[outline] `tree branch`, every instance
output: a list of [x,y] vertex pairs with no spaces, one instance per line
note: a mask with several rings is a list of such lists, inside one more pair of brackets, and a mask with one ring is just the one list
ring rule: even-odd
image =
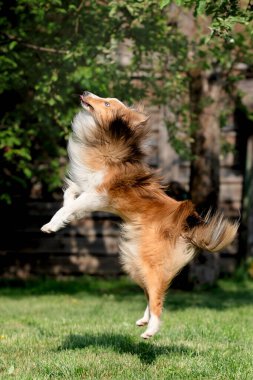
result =
[[56,54],[64,54],[64,55],[69,53],[70,52],[69,50],[65,50],[52,48],[43,47],[32,44],[26,43],[21,42],[21,44],[29,48],[40,51]]
[[46,47],[39,46],[37,45],[24,42],[19,38],[15,36],[7,34],[5,35],[11,40],[16,41],[22,45],[34,50],[50,53],[57,54],[62,54],[64,55],[69,53],[70,51],[68,50],[58,49]]

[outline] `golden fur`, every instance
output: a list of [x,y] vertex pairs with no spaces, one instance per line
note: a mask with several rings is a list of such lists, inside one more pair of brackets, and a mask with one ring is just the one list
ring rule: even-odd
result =
[[120,215],[124,222],[122,229],[121,258],[124,269],[144,290],[148,300],[148,307],[144,317],[136,324],[141,325],[149,323],[147,331],[141,337],[147,338],[155,334],[159,328],[159,319],[162,311],[163,299],[167,288],[174,277],[194,256],[197,248],[205,249],[214,252],[222,249],[234,239],[238,226],[223,218],[222,214],[218,213],[213,215],[209,213],[203,218],[197,214],[191,201],[178,202],[165,194],[155,174],[143,161],[145,154],[145,140],[148,133],[147,121],[148,117],[141,110],[129,108],[116,99],[104,99],[86,92],[81,98],[83,107],[86,113],[90,115],[94,121],[94,127],[85,130],[85,125],[73,133],[72,140],[77,142],[79,151],[78,158],[80,165],[93,173],[103,172],[103,180],[95,187],[98,197],[106,195],[106,207],[102,208]]

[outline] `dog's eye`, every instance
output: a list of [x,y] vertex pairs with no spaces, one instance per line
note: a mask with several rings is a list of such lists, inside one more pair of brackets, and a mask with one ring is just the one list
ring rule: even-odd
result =
[[110,107],[110,103],[108,102],[106,102],[104,103],[106,107]]

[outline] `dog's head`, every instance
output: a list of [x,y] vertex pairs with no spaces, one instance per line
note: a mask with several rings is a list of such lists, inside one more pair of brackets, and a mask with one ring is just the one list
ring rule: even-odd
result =
[[90,115],[101,125],[106,125],[111,122],[116,118],[120,118],[126,121],[130,127],[134,127],[147,123],[148,117],[142,110],[138,108],[136,109],[128,107],[116,98],[102,98],[87,91],[85,91],[80,97],[82,106],[86,112]]

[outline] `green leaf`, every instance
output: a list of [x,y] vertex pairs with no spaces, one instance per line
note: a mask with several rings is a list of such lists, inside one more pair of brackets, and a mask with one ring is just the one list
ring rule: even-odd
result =
[[31,178],[33,174],[31,170],[27,167],[26,166],[23,170],[23,171],[27,178]]
[[160,3],[160,7],[161,9],[168,5],[172,3],[172,0],[161,0]]
[[206,0],[198,0],[196,3],[195,9],[194,11],[194,15],[196,16],[201,15],[205,13],[206,5]]
[[9,49],[12,50],[14,49],[17,44],[17,41],[12,41],[9,45]]

